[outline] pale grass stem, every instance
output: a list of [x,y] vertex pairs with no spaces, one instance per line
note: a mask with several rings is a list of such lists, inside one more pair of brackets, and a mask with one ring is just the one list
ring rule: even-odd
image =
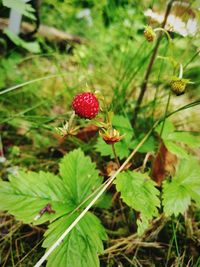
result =
[[24,86],[37,82],[44,80],[45,80],[56,77],[63,75],[65,74],[62,74],[58,73],[60,74],[55,74],[39,78],[28,81],[17,85],[11,87],[4,90],[0,91],[0,95],[2,95],[6,93],[10,92]]

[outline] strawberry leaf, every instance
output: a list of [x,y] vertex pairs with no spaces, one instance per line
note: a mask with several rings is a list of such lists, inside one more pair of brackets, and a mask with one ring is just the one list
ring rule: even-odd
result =
[[[75,266],[86,267],[90,266],[97,267],[99,266],[99,262],[98,255],[103,252],[103,247],[102,240],[106,240],[107,236],[105,230],[101,224],[98,218],[89,212],[88,212],[75,227],[71,231],[66,237],[63,241],[53,252],[48,258],[47,267],[60,266],[70,267]],[[71,216],[65,216],[61,218],[50,224],[48,229],[45,234],[46,239],[43,243],[43,247],[48,248],[53,245],[56,241],[62,234],[69,225],[75,220],[79,213],[75,213]]]
[[[187,159],[189,155],[188,154],[186,150],[178,144],[176,143],[182,143],[187,145],[193,148],[198,147],[200,146],[200,136],[196,134],[193,134],[189,132],[176,132],[175,129],[174,125],[168,120],[166,120],[164,126],[162,133],[162,139],[165,145],[170,152],[174,154],[180,158],[184,158]],[[162,123],[161,123],[157,126],[156,131],[159,135],[160,134],[162,127]]]
[[[117,191],[121,193],[121,197],[126,204],[142,214],[141,215],[137,222],[139,226],[138,233],[140,234],[146,229],[147,225],[147,221],[151,220],[154,216],[158,215],[158,208],[160,205],[160,201],[158,197],[159,195],[159,190],[155,188],[155,183],[151,180],[147,174],[136,172],[126,171],[128,172],[123,172],[117,176],[115,183],[116,185]],[[144,223],[142,226],[142,221]]]
[[67,194],[68,199],[77,206],[79,204],[99,186],[101,185],[102,179],[99,175],[95,165],[89,157],[85,156],[83,152],[79,149],[78,149],[71,152],[61,160],[60,167],[60,174],[63,180]]
[[168,140],[164,140],[164,143],[166,147],[170,152],[174,154],[180,158],[186,158],[184,159],[188,158],[188,154],[187,151],[180,146],[173,142]]
[[[0,209],[5,210],[14,215],[25,223],[31,223],[40,224],[48,220],[52,222],[49,226],[49,228],[45,234],[46,239],[43,244],[44,248],[49,248],[61,235],[72,222],[76,219],[79,214],[74,211],[77,206],[101,184],[102,180],[99,176],[94,163],[79,149],[69,152],[61,161],[60,166],[60,177],[50,173],[40,172],[19,172],[18,175],[9,177],[9,182],[0,181]],[[68,267],[75,266],[95,266],[99,266],[98,254],[103,252],[103,245],[102,241],[107,238],[105,230],[99,221],[97,217],[88,212],[85,216],[67,236],[55,251],[48,258],[47,266],[64,266]],[[54,213],[45,212],[34,222],[34,218],[38,216],[40,211],[49,203]]]
[[200,135],[196,135],[189,132],[173,132],[168,135],[167,140],[178,142],[181,142],[193,148],[198,147],[200,147]]
[[189,159],[185,159],[180,162],[176,173],[175,177],[173,177],[172,181],[166,180],[163,184],[163,200],[164,212],[169,216],[173,214],[177,216],[179,213],[183,214],[187,209],[193,199],[200,207],[200,182],[199,178],[200,174],[200,168],[199,164],[196,159],[190,157]]
[[[53,220],[68,212],[73,209],[74,206],[69,202],[67,194],[62,180],[58,177],[50,173],[41,172],[37,173],[33,172],[25,172],[21,171],[17,176],[9,176],[9,182],[0,182],[0,210],[6,210],[10,213],[16,216],[17,220],[23,220],[24,223],[31,223],[40,224],[48,220]],[[46,212],[36,221],[34,222],[34,219],[41,209],[43,209],[49,202],[55,212],[55,213],[50,214]]]

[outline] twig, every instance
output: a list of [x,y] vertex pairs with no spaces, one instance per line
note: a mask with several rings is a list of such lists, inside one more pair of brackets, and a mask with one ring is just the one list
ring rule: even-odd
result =
[[[154,49],[148,65],[146,73],[144,79],[143,84],[142,82],[140,93],[138,98],[136,104],[132,121],[132,125],[134,126],[136,122],[139,110],[144,96],[147,89],[147,86],[150,74],[155,60],[162,37],[162,33],[160,31],[154,48]],[[171,10],[172,5],[174,0],[171,0],[167,5],[163,22],[161,26],[161,28],[164,28],[166,24],[167,20],[168,17]]]

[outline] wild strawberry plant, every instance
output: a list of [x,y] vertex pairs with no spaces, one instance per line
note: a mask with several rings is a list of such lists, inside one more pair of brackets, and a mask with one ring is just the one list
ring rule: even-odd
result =
[[[5,210],[14,215],[18,220],[35,225],[50,221],[49,227],[45,234],[45,239],[43,243],[43,247],[48,249],[53,244],[80,213],[83,208],[88,204],[82,202],[102,184],[102,177],[99,175],[95,165],[79,148],[71,152],[62,159],[59,168],[59,175],[55,175],[51,173],[43,172],[31,172],[21,171],[15,176],[11,175],[8,182],[0,181],[0,209]],[[52,254],[48,259],[47,266],[99,266],[98,254],[103,253],[103,245],[102,241],[107,239],[107,234],[99,219],[89,211],[76,227],[72,230],[68,236]],[[51,205],[50,211],[46,210],[40,215],[40,211],[45,208],[47,204]],[[76,208],[81,204],[79,209]]]
[[[42,246],[47,249],[51,248],[70,225],[79,217],[90,201],[101,189],[103,180],[99,174],[95,165],[88,156],[85,156],[81,149],[77,149],[64,156],[60,163],[58,176],[52,173],[19,171],[18,175],[10,175],[8,182],[0,181],[0,209],[5,210],[14,215],[18,220],[35,225],[50,221],[48,229],[44,235],[45,239]],[[167,149],[179,157],[179,161],[176,167],[174,175],[168,174],[168,178],[163,183],[159,191],[158,187],[160,185],[153,181],[150,170],[142,171],[129,170],[123,171],[119,174],[114,182],[123,202],[138,213],[137,223],[138,229],[138,234],[142,235],[148,227],[153,218],[157,218],[163,209],[165,216],[177,215],[182,214],[187,210],[192,200],[200,206],[200,182],[198,178],[200,174],[200,167],[197,161],[193,156],[188,154],[184,149],[177,145],[177,141],[193,146],[200,144],[198,136],[193,135],[188,132],[176,132],[173,124],[169,120],[165,120],[165,127],[162,132],[162,139]],[[60,241],[48,258],[47,266],[53,266],[57,265],[66,266],[99,266],[99,262],[98,255],[103,253],[103,243],[107,238],[106,230],[96,216],[88,211],[85,215],[73,228],[60,244]],[[116,126],[117,130],[126,134],[123,138],[127,141],[124,143],[120,140],[115,141],[118,143],[125,144],[125,148],[116,147],[121,160],[129,155],[129,149],[136,147],[138,142],[131,142],[134,134],[128,119],[124,117],[116,116],[113,124]],[[99,152],[112,158],[115,157],[114,151],[108,149],[112,146],[105,142],[101,144],[99,139],[96,147]],[[154,135],[147,139],[147,150],[151,147],[152,141],[148,141],[151,137],[154,145],[159,142]],[[162,122],[155,129],[155,133],[160,134]],[[73,105],[76,113],[79,106]],[[87,115],[90,111],[90,106],[87,106]],[[86,100],[81,97],[78,102]],[[106,124],[102,124],[104,129]],[[82,117],[83,114],[77,114]],[[91,109],[93,111],[93,103]],[[143,149],[142,152],[147,151]],[[107,152],[105,152],[107,146]]]
[[[64,138],[77,135],[81,127],[86,125],[84,120],[80,126],[76,121],[76,116],[87,120],[98,128],[99,135],[93,147],[96,154],[101,156],[101,163],[94,163],[90,157],[85,155],[81,149],[75,149],[65,155],[60,162],[58,174],[47,172],[32,172],[25,170],[21,170],[16,174],[9,175],[8,181],[0,181],[0,209],[7,211],[26,224],[38,225],[49,221],[48,228],[44,235],[43,246],[46,250],[45,256],[34,266],[39,267],[47,258],[47,266],[53,267],[57,265],[69,267],[100,266],[99,257],[104,251],[103,244],[108,238],[106,229],[94,212],[89,211],[90,207],[107,208],[112,200],[106,198],[105,191],[112,186],[113,202],[117,197],[135,214],[130,219],[136,223],[138,236],[142,236],[148,229],[154,219],[162,215],[166,217],[184,215],[192,204],[200,207],[200,166],[191,148],[200,147],[200,138],[198,134],[178,130],[171,121],[171,116],[179,110],[168,113],[170,100],[185,93],[190,80],[183,77],[183,65],[170,56],[160,57],[166,64],[173,63],[173,76],[169,76],[167,88],[168,97],[164,114],[159,114],[157,120],[145,118],[143,128],[148,130],[151,124],[150,130],[145,134],[143,130],[137,129],[137,121],[144,95],[147,90],[147,85],[150,73],[157,54],[159,44],[163,33],[167,36],[169,42],[170,54],[173,48],[170,35],[165,28],[166,19],[160,27],[155,29],[149,25],[145,27],[144,36],[150,45],[156,43],[151,56],[141,88],[140,94],[135,104],[134,115],[131,110],[117,114],[112,110],[112,103],[107,105],[106,98],[99,92],[94,93],[90,91],[82,92],[74,96],[71,105],[73,111],[68,121],[64,123],[64,127],[57,127],[57,131]],[[97,166],[102,163],[102,159],[116,161],[117,171],[111,171],[104,181]],[[134,163],[136,152],[140,159],[140,166]],[[173,1],[168,3],[168,14]],[[122,100],[125,106],[127,99]],[[134,76],[131,72],[131,80]]]

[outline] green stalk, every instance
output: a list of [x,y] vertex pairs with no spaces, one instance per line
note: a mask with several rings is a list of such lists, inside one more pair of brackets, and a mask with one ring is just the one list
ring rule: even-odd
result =
[[169,106],[171,97],[171,91],[170,89],[168,96],[167,104],[165,110],[163,122],[162,127],[160,133],[160,135],[161,137],[164,129],[165,121],[166,119]]
[[118,169],[120,167],[120,163],[116,152],[115,145],[114,143],[111,144],[113,152],[113,153],[115,157],[115,160],[118,166]]

